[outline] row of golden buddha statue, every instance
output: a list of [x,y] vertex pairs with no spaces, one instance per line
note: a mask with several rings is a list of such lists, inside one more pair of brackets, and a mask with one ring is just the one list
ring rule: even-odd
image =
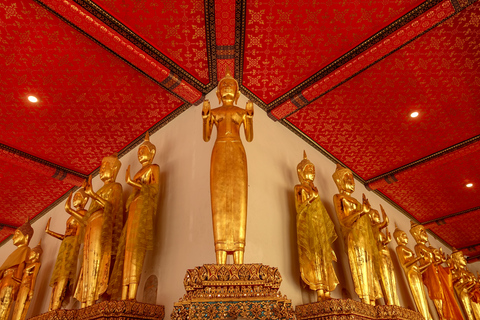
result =
[[[364,194],[362,203],[351,196],[355,189],[353,176],[350,170],[338,165],[333,177],[339,191],[333,198],[335,208],[341,227],[355,290],[360,299],[365,303],[375,305],[376,300],[383,297],[386,304],[400,306],[393,263],[387,246],[393,238],[388,231],[389,219],[381,206],[383,222],[378,211],[372,208]],[[432,320],[424,288],[427,287],[428,295],[434,303],[439,318],[457,320],[464,319],[454,294],[455,290],[469,320],[480,320],[480,280],[466,269],[466,261],[461,251],[455,251],[448,257],[439,249],[427,245],[428,237],[425,228],[421,225],[412,222],[410,231],[416,242],[415,253],[406,246],[408,242],[407,234],[396,227],[393,235],[398,245],[396,249],[397,256],[405,274],[417,308],[426,320]],[[313,290],[317,291],[318,301],[330,299],[329,292],[333,291],[338,283],[332,264],[337,259],[331,245],[337,237],[333,223],[318,196],[318,191],[313,182],[315,175],[315,169],[304,153],[304,158],[297,167],[300,184],[294,187],[297,216],[297,237],[301,276],[304,282]]]
[[[70,291],[83,307],[92,305],[104,294],[106,298],[135,300],[146,251],[153,249],[153,220],[157,210],[159,187],[159,166],[152,163],[157,148],[150,142],[147,133],[145,140],[138,150],[138,159],[142,167],[131,179],[129,166],[126,175],[126,182],[134,188],[125,205],[128,214],[125,224],[122,185],[115,180],[121,165],[116,155],[105,157],[102,161],[99,174],[104,184],[96,193],[92,187],[91,177],[84,183],[83,188],[74,195],[72,204],[72,193],[68,198],[64,209],[72,216],[66,222],[65,234],[60,234],[50,230],[50,219],[47,223],[46,233],[62,241],[60,247],[50,282],[52,289],[49,311],[59,309]],[[14,302],[13,320],[24,320],[28,310],[28,306],[33,294],[36,276],[40,267],[39,258],[42,250],[39,246],[31,250],[28,245],[33,233],[33,229],[28,222],[14,232],[13,243],[19,248],[11,254],[0,268],[0,320],[7,320]],[[77,282],[77,264],[82,243],[83,249],[79,278]],[[84,209],[89,198],[92,199],[89,209]]]
[[[50,281],[52,289],[49,311],[60,309],[66,297],[72,294],[85,307],[91,306],[101,298],[110,299],[135,300],[146,251],[153,249],[153,229],[159,194],[159,166],[152,163],[157,150],[147,136],[138,150],[138,159],[142,167],[131,179],[129,166],[126,172],[126,183],[134,188],[124,207],[122,185],[115,181],[121,165],[116,155],[103,158],[100,170],[100,178],[104,184],[97,192],[93,190],[90,176],[81,190],[66,200],[65,211],[72,216],[67,220],[65,234],[60,234],[50,230],[50,219],[46,227],[46,233],[62,241]],[[240,96],[238,84],[227,72],[227,76],[219,82],[217,96],[221,106],[212,110],[209,101],[204,102],[202,112],[204,141],[209,141],[213,127],[217,126],[217,137],[212,151],[210,184],[214,241],[217,265],[226,264],[227,255],[233,255],[234,264],[243,264],[245,243],[247,211],[247,162],[239,131],[243,123],[247,142],[253,140],[253,104],[249,101],[245,109],[234,106]],[[373,306],[382,296],[387,305],[400,305],[397,294],[394,268],[388,247],[393,237],[388,230],[389,220],[383,208],[373,209],[366,197],[360,202],[351,195],[356,190],[351,170],[338,166],[332,177],[339,191],[332,199],[340,224],[355,290],[362,302]],[[407,247],[407,233],[396,228],[393,235],[398,245],[396,251],[405,274],[417,308],[426,320],[432,320],[424,288],[428,288],[428,295],[433,301],[440,319],[463,319],[454,295],[455,289],[469,320],[480,319],[480,287],[478,279],[467,270],[465,259],[460,251],[456,251],[448,258],[439,250],[427,245],[428,237],[423,226],[413,223],[410,231],[416,242],[415,253]],[[318,302],[331,299],[330,294],[339,283],[332,263],[338,259],[331,245],[338,238],[334,225],[321,200],[314,184],[315,166],[305,157],[296,167],[300,184],[294,187],[296,213],[297,239],[301,277],[309,287],[317,292]],[[40,245],[30,251],[28,245],[33,233],[31,225],[27,223],[15,231],[12,242],[18,247],[0,267],[0,320],[7,320],[15,301],[13,320],[24,320],[32,296],[39,267]],[[83,243],[81,265],[77,266],[78,257]],[[89,209],[84,209],[89,198],[91,202]],[[76,281],[78,267],[81,275]]]
[[40,243],[32,249],[28,246],[34,233],[35,232],[28,221],[25,224],[15,230],[12,238],[13,244],[18,247],[13,253],[9,255],[0,268],[0,320],[7,320],[12,311],[13,303],[16,300],[12,318],[14,320],[21,320],[25,319],[34,292],[35,284],[40,265],[40,258],[43,251]]

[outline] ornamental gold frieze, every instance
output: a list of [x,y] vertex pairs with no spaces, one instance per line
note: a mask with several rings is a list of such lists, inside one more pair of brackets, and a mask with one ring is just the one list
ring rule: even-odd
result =
[[379,305],[375,306],[356,301],[349,299],[334,299],[296,306],[295,310],[296,318],[299,320],[315,320],[319,319],[326,320],[357,319],[361,320],[365,319],[372,320],[370,319],[421,320],[425,319],[420,313],[401,307],[397,306]]
[[60,309],[49,312],[30,318],[36,320],[87,320],[118,319],[122,319],[126,320],[131,319],[154,320],[163,320],[165,313],[164,306],[141,303],[134,301],[104,301],[89,307],[78,309],[68,310],[64,309]]
[[295,315],[290,301],[280,293],[279,289],[282,279],[280,273],[276,267],[272,267],[257,263],[259,264],[208,264],[187,270],[184,280],[184,285],[187,293],[175,305],[170,318],[174,320],[189,319],[227,319],[240,317],[244,318],[267,319],[294,319]]
[[240,318],[247,319],[275,320],[280,319],[295,319],[295,315],[290,303],[284,303],[268,300],[266,301],[224,301],[196,302],[186,305],[175,306],[171,316],[171,320],[198,319],[220,320],[223,319],[236,319]]
[[280,273],[277,268],[259,264],[228,265],[206,264],[202,266],[187,270],[184,280],[184,285],[187,293],[182,300],[201,299],[219,299],[240,298],[244,299],[264,297],[269,298],[280,298],[281,294],[278,290],[282,280]]

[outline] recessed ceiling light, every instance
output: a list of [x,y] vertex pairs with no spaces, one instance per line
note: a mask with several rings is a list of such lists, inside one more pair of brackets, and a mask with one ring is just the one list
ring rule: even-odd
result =
[[28,100],[31,102],[35,103],[39,101],[38,100],[35,96],[28,96]]
[[410,116],[413,118],[417,117],[419,114],[418,112],[413,112],[413,114],[412,112]]
[[465,185],[467,186],[465,187],[471,188],[469,187],[473,187],[473,183],[469,183]]

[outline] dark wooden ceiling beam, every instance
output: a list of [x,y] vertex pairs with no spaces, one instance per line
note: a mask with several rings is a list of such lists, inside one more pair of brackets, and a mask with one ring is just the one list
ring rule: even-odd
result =
[[7,227],[13,229],[17,229],[18,227],[19,226],[14,226],[2,223],[0,223],[0,230],[4,228],[5,227]]
[[425,164],[433,160],[444,156],[453,152],[457,150],[471,145],[480,142],[480,134],[471,138],[451,146],[435,153],[427,156],[420,159],[388,172],[365,181],[366,189],[377,189],[368,187],[372,185],[372,184],[381,180],[385,180],[387,184],[397,182],[395,176],[399,174],[399,173],[403,173],[415,167],[420,165]]
[[31,171],[34,171],[49,177],[69,183],[73,185],[80,186],[87,177],[86,175],[50,162],[46,160],[39,158],[9,146],[0,143],[0,159],[4,161]]
[[480,258],[480,255],[474,255],[476,256],[468,257],[466,258],[467,262],[471,263],[470,262],[472,261],[473,263],[474,261],[471,260],[476,260]]
[[444,216],[427,221],[422,223],[422,225],[426,225],[434,223],[436,223],[440,225],[445,224],[440,222],[451,218],[465,214],[471,212],[475,211],[480,210],[480,207],[475,207],[470,209],[469,209],[455,213]]
[[[475,247],[480,246],[480,243],[477,243],[475,244],[463,247],[457,248],[458,251],[472,248],[477,248]],[[476,249],[475,251],[477,251]]]

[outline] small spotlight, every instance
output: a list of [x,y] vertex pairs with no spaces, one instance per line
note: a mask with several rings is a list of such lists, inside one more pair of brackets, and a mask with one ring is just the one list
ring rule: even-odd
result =
[[413,114],[412,112],[410,116],[413,118],[417,117],[419,114],[418,112],[413,112]]
[[35,96],[28,96],[28,100],[31,102],[35,103],[39,101],[38,100]]
[[473,187],[473,183],[470,183],[466,184],[466,187],[470,188]]

